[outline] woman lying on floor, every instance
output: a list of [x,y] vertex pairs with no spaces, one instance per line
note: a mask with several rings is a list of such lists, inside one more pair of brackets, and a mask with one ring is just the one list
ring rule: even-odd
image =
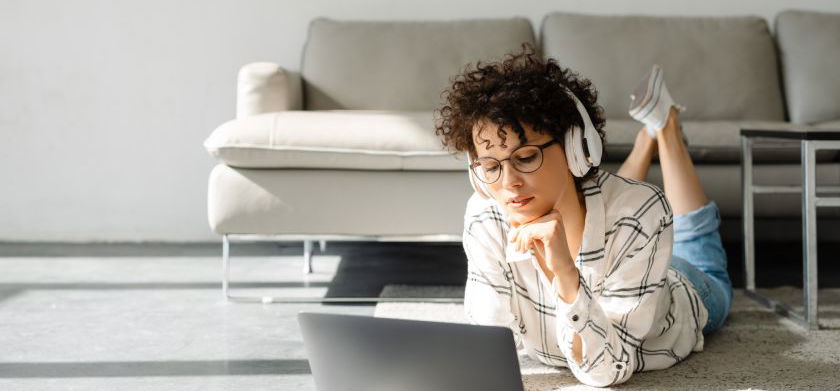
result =
[[[605,139],[603,109],[596,102],[597,93],[590,81],[548,59],[544,61],[526,44],[524,50],[495,63],[479,63],[459,74],[445,93],[445,103],[437,112],[436,132],[450,150],[468,153],[470,180],[476,192],[468,201],[464,218],[463,246],[469,262],[464,304],[466,316],[472,324],[506,326],[513,330],[517,348],[547,365],[568,367],[578,380],[593,387],[625,383],[635,372],[669,368],[695,351],[703,351],[704,336],[716,332],[724,323],[731,305],[732,288],[727,271],[727,261],[718,230],[720,219],[717,203],[706,198],[686,148],[679,119],[683,107],[673,102],[664,84],[661,68],[655,65],[631,95],[630,115],[644,124],[627,159],[616,174],[599,169]],[[659,154],[664,190],[645,181],[654,152]]]

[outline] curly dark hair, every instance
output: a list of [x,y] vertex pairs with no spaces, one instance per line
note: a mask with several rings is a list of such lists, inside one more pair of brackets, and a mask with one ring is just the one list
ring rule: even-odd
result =
[[[444,99],[443,106],[435,110],[435,134],[442,137],[443,146],[456,154],[467,152],[473,160],[478,156],[471,136],[474,125],[480,122],[488,121],[498,126],[498,137],[505,139],[505,129],[511,129],[517,133],[522,144],[527,141],[521,122],[531,125],[535,132],[552,135],[565,148],[564,134],[574,125],[583,129],[583,122],[572,99],[561,86],[565,86],[572,91],[584,106],[604,145],[606,144],[604,110],[596,103],[597,91],[589,80],[581,77],[570,69],[561,67],[555,59],[550,58],[544,61],[530,43],[523,43],[521,51],[505,55],[500,62],[477,62],[474,68],[468,63],[462,73],[450,79],[451,85],[441,94]],[[576,188],[580,191],[581,183],[597,175],[598,167],[592,167],[583,178],[574,177]],[[605,150],[602,156],[603,162],[606,156]]]

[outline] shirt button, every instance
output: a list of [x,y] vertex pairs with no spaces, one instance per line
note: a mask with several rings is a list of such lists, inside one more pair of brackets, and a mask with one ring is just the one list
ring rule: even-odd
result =
[[572,320],[575,321],[577,321],[579,318],[577,314],[576,314],[572,316]]
[[617,364],[616,365],[616,369],[620,369],[619,370],[623,368],[623,365],[619,363]]

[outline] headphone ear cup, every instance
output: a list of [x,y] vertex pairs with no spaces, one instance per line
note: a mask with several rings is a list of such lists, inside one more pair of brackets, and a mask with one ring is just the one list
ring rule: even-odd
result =
[[[583,130],[573,125],[570,131],[566,132],[566,142],[567,160],[569,160],[569,166],[574,175],[578,177],[582,177],[588,172],[591,167],[600,165],[603,150],[603,146],[600,137],[583,105],[571,90],[564,86],[563,87],[574,102],[584,125]],[[587,149],[585,152],[582,145],[585,139]],[[587,158],[586,152],[590,157]]]
[[592,127],[587,129],[585,133],[585,137],[587,144],[587,149],[589,153],[589,158],[591,161],[590,166],[600,166],[603,151],[603,147],[601,139],[594,127]]
[[577,126],[572,126],[570,130],[565,133],[565,150],[568,166],[573,175],[577,177],[583,177],[587,171],[589,167],[586,160],[582,145],[580,130]]

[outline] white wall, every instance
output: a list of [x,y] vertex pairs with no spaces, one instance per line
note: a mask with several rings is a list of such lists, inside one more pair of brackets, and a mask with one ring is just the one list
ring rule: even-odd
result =
[[219,124],[235,116],[235,76],[239,66],[252,61],[273,61],[291,69],[298,69],[308,21],[317,15],[345,19],[442,19],[523,16],[530,18],[536,29],[546,12],[561,10],[581,12],[686,15],[758,15],[771,19],[780,9],[795,8],[840,12],[840,1],[712,0],[682,2],[662,0],[534,1],[443,0],[287,1],[276,0],[116,1],[1,0],[0,5],[0,241],[195,241],[218,240],[208,227],[206,216],[207,175],[215,162],[202,147],[203,140]]

